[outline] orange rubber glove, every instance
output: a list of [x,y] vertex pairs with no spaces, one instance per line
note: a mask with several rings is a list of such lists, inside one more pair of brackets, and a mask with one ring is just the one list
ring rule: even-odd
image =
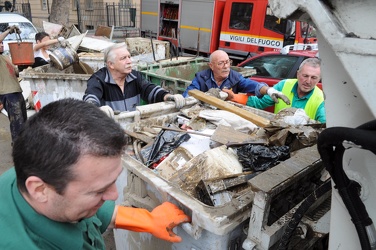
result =
[[146,232],[150,233],[156,237],[167,241],[174,242],[181,242],[182,238],[178,236],[172,231],[174,227],[182,223],[186,222],[190,222],[190,218],[181,210],[175,205],[169,202],[165,202],[155,208],[154,208],[152,212],[145,210],[147,209],[118,206],[117,214],[115,220],[115,228],[119,228],[139,232]]
[[235,94],[232,90],[228,89],[222,89],[222,91],[227,93],[228,94],[228,98],[227,96],[226,100],[231,101],[245,105],[246,105],[249,96],[245,94]]

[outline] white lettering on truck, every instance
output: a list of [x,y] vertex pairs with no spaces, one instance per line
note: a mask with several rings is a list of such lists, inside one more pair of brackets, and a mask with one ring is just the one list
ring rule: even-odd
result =
[[249,45],[268,47],[277,49],[281,49],[283,46],[283,39],[274,38],[266,37],[261,38],[256,36],[235,35],[223,32],[222,31],[220,35],[220,39],[221,41],[230,42],[234,42]]

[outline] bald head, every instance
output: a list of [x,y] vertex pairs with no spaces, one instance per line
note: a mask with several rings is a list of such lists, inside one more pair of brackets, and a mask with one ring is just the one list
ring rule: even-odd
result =
[[215,80],[218,86],[220,86],[223,81],[227,78],[230,72],[231,62],[227,53],[221,50],[215,50],[210,56],[209,61],[210,59],[209,66],[212,71]]
[[229,59],[228,55],[225,51],[219,50],[214,51],[210,56],[209,59],[210,62],[220,61],[218,60],[222,58],[227,58],[227,60]]

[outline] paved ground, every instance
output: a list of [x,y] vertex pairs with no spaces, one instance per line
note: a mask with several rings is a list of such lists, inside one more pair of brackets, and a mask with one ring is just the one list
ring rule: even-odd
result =
[[[0,175],[7,170],[13,166],[13,162],[11,154],[12,149],[11,144],[11,138],[9,126],[9,120],[4,114],[0,113]],[[116,250],[112,229],[104,234],[104,236],[106,244],[106,250]]]
[[11,142],[11,138],[9,126],[9,121],[7,117],[4,114],[0,113],[0,156],[1,154],[0,161],[0,174],[2,173],[8,169],[13,166],[13,163],[11,155],[11,149],[12,151]]

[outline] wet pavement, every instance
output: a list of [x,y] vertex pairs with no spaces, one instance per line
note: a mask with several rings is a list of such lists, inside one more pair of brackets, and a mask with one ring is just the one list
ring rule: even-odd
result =
[[11,137],[8,117],[1,113],[0,114],[0,174],[1,174],[13,166],[13,161],[11,155],[12,148],[11,145]]

